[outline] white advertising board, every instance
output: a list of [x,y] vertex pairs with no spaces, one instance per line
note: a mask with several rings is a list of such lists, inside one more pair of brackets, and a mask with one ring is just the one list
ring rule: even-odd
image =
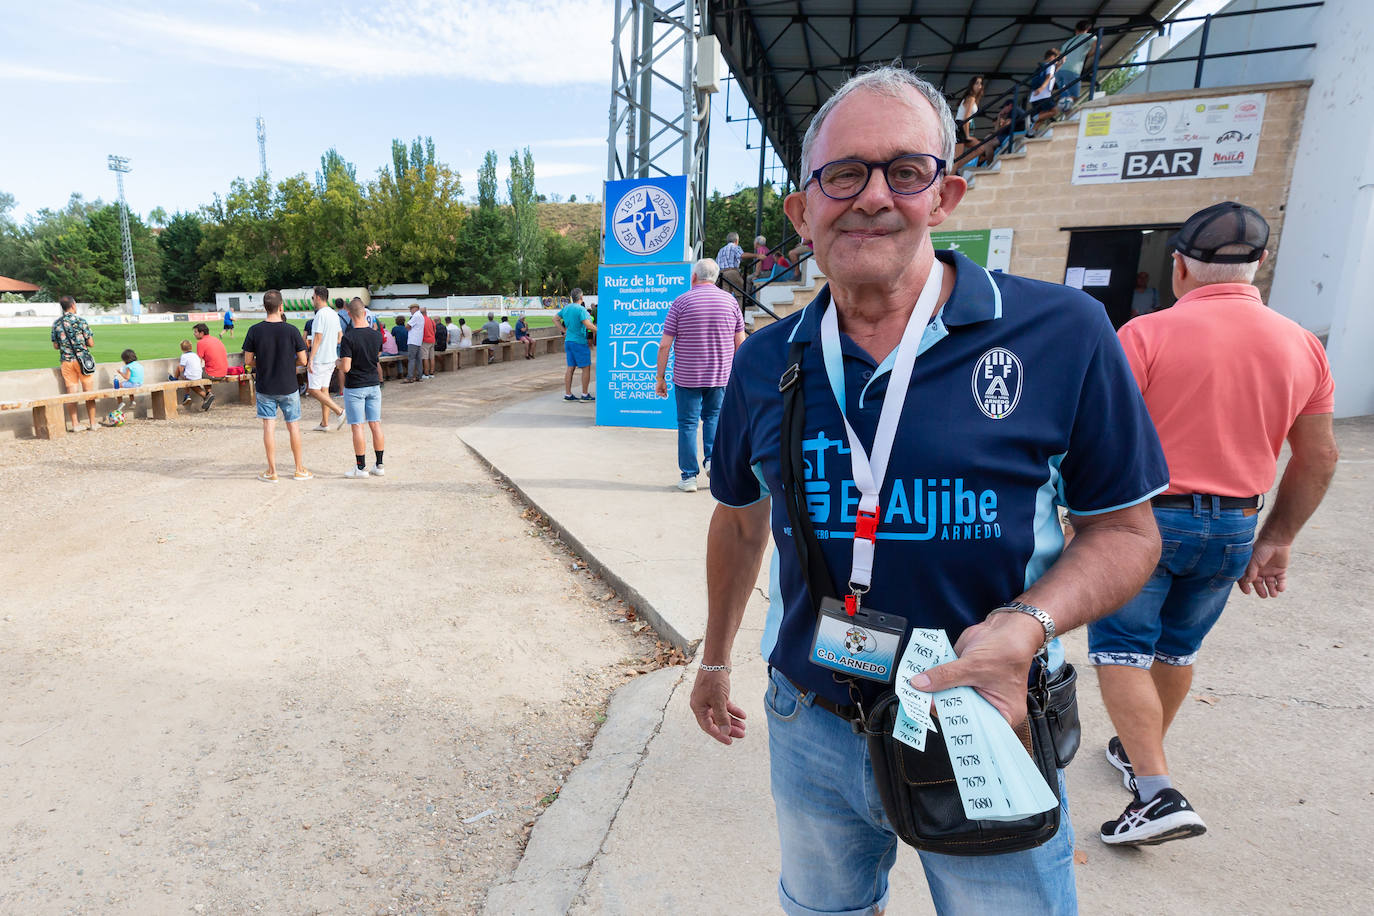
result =
[[1085,110],[1081,115],[1072,182],[1078,185],[1136,181],[1247,176],[1253,172],[1263,119],[1265,97],[1264,93],[1206,98],[1178,99]]

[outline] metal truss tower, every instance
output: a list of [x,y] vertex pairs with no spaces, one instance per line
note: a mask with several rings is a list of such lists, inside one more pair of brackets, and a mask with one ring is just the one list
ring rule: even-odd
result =
[[141,315],[141,303],[138,288],[129,227],[128,210],[125,197],[123,175],[131,171],[128,157],[109,155],[108,160],[108,168],[116,173],[120,218],[123,264],[126,293],[126,298],[134,316]]
[[268,173],[265,147],[266,139],[266,135],[265,120],[259,115],[256,119],[257,140],[259,149],[260,167],[260,175],[266,177]]
[[697,85],[697,42],[710,23],[701,8],[703,0],[683,0],[663,8],[648,0],[616,0],[608,138],[607,180],[686,174],[688,181],[688,218],[692,258],[700,258],[703,237],[708,157],[710,94],[716,88]]

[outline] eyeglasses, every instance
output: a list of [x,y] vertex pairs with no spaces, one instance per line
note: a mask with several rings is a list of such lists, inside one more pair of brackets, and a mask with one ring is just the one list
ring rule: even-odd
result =
[[849,200],[861,194],[867,186],[874,168],[882,168],[887,185],[893,193],[909,196],[920,193],[930,187],[946,167],[946,160],[927,154],[906,154],[884,162],[872,162],[856,159],[843,159],[830,162],[813,171],[807,182],[816,181],[824,194],[834,200]]

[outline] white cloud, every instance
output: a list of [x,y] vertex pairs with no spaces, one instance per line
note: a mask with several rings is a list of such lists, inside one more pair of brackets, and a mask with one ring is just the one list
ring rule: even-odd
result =
[[34,67],[0,61],[0,80],[12,80],[33,82],[90,84],[95,83],[112,83],[116,80],[102,76],[95,76],[54,69]]
[[309,24],[256,21],[195,19],[182,15],[127,9],[112,10],[110,14],[120,25],[157,39],[161,47],[173,46],[203,59],[205,51],[215,52],[218,63],[234,66],[308,71],[331,77],[377,78],[426,76],[541,86],[605,83],[613,17],[612,7],[604,0],[472,0],[450,3],[427,0],[391,0],[378,8],[359,12],[345,11],[329,19],[325,13]]

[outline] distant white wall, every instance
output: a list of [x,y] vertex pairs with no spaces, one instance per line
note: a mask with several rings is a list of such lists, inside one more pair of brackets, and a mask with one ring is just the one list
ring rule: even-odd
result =
[[1374,415],[1374,287],[1369,278],[1374,275],[1374,92],[1370,92],[1368,73],[1370,49],[1374,41],[1374,5],[1365,0],[1328,0],[1316,18],[1317,54],[1313,56],[1312,80],[1290,190],[1269,304],[1319,335],[1327,335],[1327,350],[1336,384],[1336,416]]

